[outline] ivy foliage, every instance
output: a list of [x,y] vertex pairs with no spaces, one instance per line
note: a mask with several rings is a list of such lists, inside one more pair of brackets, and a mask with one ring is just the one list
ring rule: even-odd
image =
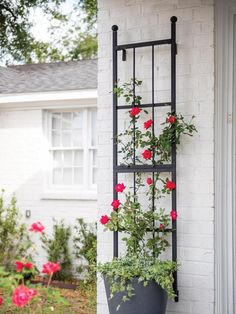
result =
[[140,283],[141,281],[145,287],[149,282],[154,281],[160,285],[163,289],[167,291],[169,297],[172,298],[175,296],[173,292],[173,273],[177,268],[177,264],[171,261],[161,261],[151,257],[146,258],[142,256],[128,256],[113,259],[113,261],[102,264],[98,266],[100,273],[111,283],[111,299],[117,292],[123,292],[124,294],[122,301],[128,301],[134,294],[134,289],[132,285],[132,280],[137,277]]

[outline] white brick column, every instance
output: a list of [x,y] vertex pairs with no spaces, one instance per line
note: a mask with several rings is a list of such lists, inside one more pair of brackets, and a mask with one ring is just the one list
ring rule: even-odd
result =
[[[99,172],[99,215],[109,213],[112,196],[112,99],[110,92],[112,88],[111,35],[111,26],[116,23],[119,27],[118,36],[118,42],[123,43],[170,38],[170,18],[173,14],[178,17],[177,30],[178,53],[177,58],[177,111],[189,118],[193,113],[196,117],[195,122],[199,133],[192,138],[184,139],[178,151],[177,162],[178,208],[179,212],[178,229],[178,254],[181,267],[179,274],[179,283],[180,303],[168,302],[168,314],[214,314],[214,245],[213,222],[214,211],[213,170],[213,151],[214,81],[214,32],[213,0],[99,0],[98,27],[99,36],[98,89]],[[112,234],[103,232],[99,225],[98,234],[98,257],[100,261],[109,260],[112,256]],[[98,284],[98,314],[108,314],[108,310],[102,280]],[[164,93],[166,89],[166,83],[164,77],[160,83],[160,93]],[[139,65],[143,69],[149,65],[145,55]],[[168,71],[163,60],[164,67],[158,70]],[[125,80],[130,80],[130,74]]]

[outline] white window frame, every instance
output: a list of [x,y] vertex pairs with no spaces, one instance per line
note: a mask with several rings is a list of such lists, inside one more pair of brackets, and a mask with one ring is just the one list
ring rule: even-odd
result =
[[[74,199],[97,200],[97,184],[93,184],[89,185],[88,175],[92,179],[93,172],[92,174],[93,166],[91,158],[90,161],[90,165],[86,157],[93,156],[89,152],[92,150],[97,150],[97,147],[90,145],[91,141],[91,113],[89,116],[89,111],[96,111],[96,105],[92,106],[83,106],[68,108],[64,108],[60,106],[58,108],[48,109],[43,111],[43,116],[45,136],[47,137],[49,145],[48,146],[48,153],[50,156],[50,168],[47,172],[45,176],[44,185],[44,191],[41,198],[44,199]],[[51,146],[52,113],[57,112],[59,113],[64,112],[74,112],[76,111],[83,111],[84,116],[83,119],[83,147],[78,147],[78,150],[82,148],[86,152],[83,157],[83,185],[57,185],[52,183],[52,178],[53,160],[52,155],[50,152],[57,149]],[[58,147],[58,150],[65,150],[68,148]],[[77,147],[71,147],[71,150],[76,150]]]

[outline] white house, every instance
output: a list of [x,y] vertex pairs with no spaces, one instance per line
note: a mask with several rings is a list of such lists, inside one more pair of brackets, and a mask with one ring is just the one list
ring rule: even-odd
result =
[[96,126],[97,94],[97,60],[86,60],[85,61],[13,66],[6,68],[0,67],[0,140],[1,144],[0,165],[0,187],[4,189],[7,197],[15,193],[18,201],[18,205],[27,224],[40,220],[50,234],[53,216],[58,220],[63,219],[68,223],[72,224],[77,217],[83,218],[88,222],[95,222],[97,218],[97,134]]
[[[113,187],[112,174],[112,100],[110,92],[112,88],[112,25],[118,25],[118,44],[125,44],[170,38],[170,16],[177,16],[177,111],[188,117],[194,114],[198,133],[192,140],[184,139],[177,155],[177,195],[179,215],[178,224],[178,258],[182,266],[179,272],[179,303],[170,301],[168,305],[168,314],[236,314],[236,290],[235,286],[236,268],[235,252],[236,247],[235,228],[236,224],[235,215],[235,172],[236,166],[235,155],[236,143],[235,139],[236,55],[236,0],[98,0],[98,40],[99,44],[98,63],[98,162],[99,166],[98,185],[98,201],[99,215],[110,213]],[[168,95],[170,91],[168,80],[170,71],[167,50],[161,50],[156,55],[159,63],[155,66],[155,74],[159,81],[156,91],[160,98]],[[143,50],[136,58],[136,76],[144,81],[144,90],[150,90],[150,52]],[[104,233],[101,225],[98,231],[98,256],[101,261],[111,260],[113,252],[112,234]],[[119,54],[118,76],[122,81],[129,80],[132,76],[132,54],[127,49],[127,61],[123,61]],[[98,314],[109,314],[102,281],[98,282]]]

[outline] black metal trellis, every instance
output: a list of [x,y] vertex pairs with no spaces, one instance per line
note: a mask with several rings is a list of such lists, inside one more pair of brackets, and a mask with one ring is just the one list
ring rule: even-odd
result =
[[[172,115],[176,113],[176,56],[177,52],[176,35],[176,27],[177,17],[172,16],[170,20],[171,22],[171,38],[167,39],[152,41],[119,45],[117,42],[117,37],[118,25],[112,25],[113,37],[113,88],[115,88],[118,80],[118,51],[122,51],[122,61],[126,61],[126,50],[130,48],[133,52],[133,81],[135,78],[135,70],[136,66],[135,61],[136,49],[144,47],[151,47],[152,79],[152,88],[151,103],[138,105],[141,108],[152,108],[152,120],[154,121],[154,109],[157,107],[170,106]],[[170,172],[172,177],[172,181],[176,182],[176,145],[172,144],[171,164],[155,165],[135,165],[135,155],[133,165],[129,166],[118,165],[118,147],[116,137],[117,139],[118,127],[118,117],[117,110],[128,109],[132,107],[128,105],[118,106],[118,101],[116,93],[113,93],[113,185],[115,186],[118,181],[118,173],[133,173],[134,177],[134,192],[135,190],[135,179],[136,173],[151,172],[154,178],[154,173]],[[171,102],[155,102],[154,95],[154,64],[155,60],[154,55],[154,46],[171,45]],[[177,221],[173,219],[171,233],[172,231],[172,260],[177,261]],[[118,232],[114,232],[113,243],[113,253],[114,257],[118,257]],[[177,271],[174,274],[174,282],[173,286],[176,296],[175,301],[178,302]],[[176,189],[172,191],[172,209],[177,210],[177,206]],[[113,196],[115,200],[117,197],[117,193],[114,189]],[[133,96],[135,99],[135,84],[134,86]],[[151,130],[154,132],[154,122]],[[134,101],[132,106],[135,106]],[[153,205],[155,200],[153,198]]]

